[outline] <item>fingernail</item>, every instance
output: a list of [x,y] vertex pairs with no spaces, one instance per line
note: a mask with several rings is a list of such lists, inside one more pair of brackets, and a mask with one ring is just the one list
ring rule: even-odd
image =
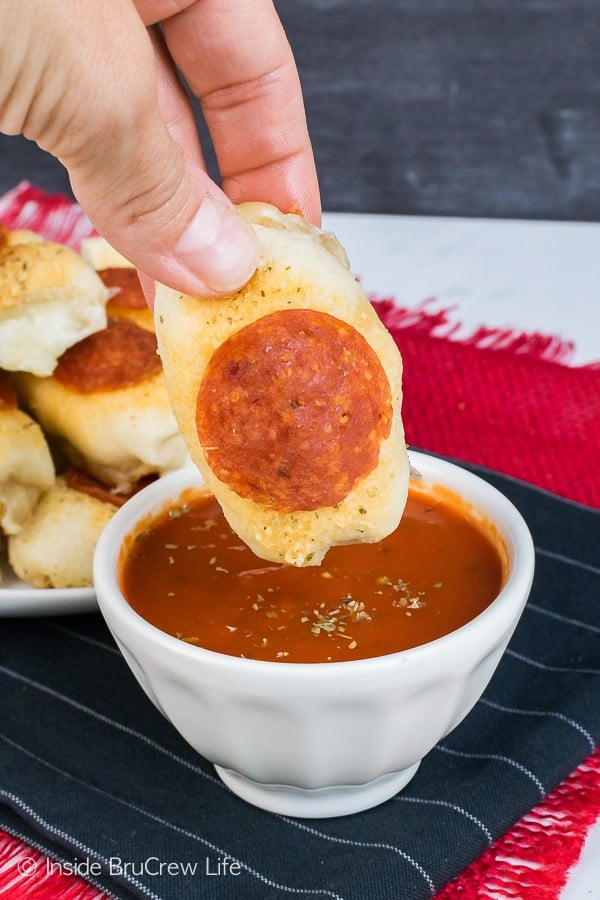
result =
[[235,210],[211,196],[206,196],[197,212],[176,246],[175,253],[182,263],[211,289],[221,292],[236,290],[246,283],[255,271],[259,257],[258,243],[253,229]]

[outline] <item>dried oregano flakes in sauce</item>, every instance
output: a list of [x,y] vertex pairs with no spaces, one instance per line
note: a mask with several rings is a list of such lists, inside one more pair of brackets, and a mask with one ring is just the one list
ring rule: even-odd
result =
[[190,644],[240,657],[283,662],[334,662],[376,656],[419,645],[448,633],[478,615],[496,596],[502,584],[502,563],[497,549],[481,528],[449,503],[434,502],[421,492],[411,491],[403,519],[395,532],[379,543],[332,548],[321,566],[301,569],[259,559],[229,528],[216,501],[204,493],[186,497],[185,505],[176,505],[160,517],[149,522],[130,545],[121,566],[122,590],[131,606],[156,627]]

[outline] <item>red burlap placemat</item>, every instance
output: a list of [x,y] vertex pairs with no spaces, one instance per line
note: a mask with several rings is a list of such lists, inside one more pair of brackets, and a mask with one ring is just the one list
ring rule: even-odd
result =
[[[415,446],[498,470],[588,506],[600,508],[600,478],[597,471],[600,452],[600,362],[576,369],[568,365],[574,346],[558,337],[481,327],[465,339],[456,339],[459,323],[453,322],[449,310],[434,311],[430,300],[415,308],[403,308],[396,299],[374,300],[375,307],[400,347],[404,363],[404,393],[403,414],[407,441]],[[438,893],[436,900],[558,900],[572,866],[577,862],[590,827],[600,815],[600,749],[541,803],[481,856],[461,876]]]
[[[426,301],[417,307],[403,308],[401,298],[373,298],[374,306],[399,345],[405,363],[403,420],[410,445],[498,470],[585,505],[600,508],[600,482],[597,471],[600,448],[600,362],[580,368],[569,365],[573,347],[559,337],[481,327],[465,339],[456,337],[460,327],[451,310],[435,310],[435,302]],[[437,900],[480,898],[492,900],[558,900],[569,871],[578,858],[590,827],[600,814],[600,751],[596,751],[582,766],[437,896]],[[92,900],[106,896],[73,876],[49,870],[44,856],[0,830],[0,897],[46,900]],[[79,208],[62,196],[49,196],[24,183],[0,200],[0,222],[12,228],[32,228],[48,238],[77,247],[81,238],[93,232]]]
[[556,338],[483,328],[463,340],[435,337],[439,331],[452,332],[449,311],[431,312],[428,301],[416,308],[405,309],[392,299],[375,302],[376,309],[400,346],[404,362],[404,393],[403,416],[409,444],[498,470],[589,506],[600,507],[600,479],[596,473],[600,448],[600,363],[576,368],[567,365],[573,346]]

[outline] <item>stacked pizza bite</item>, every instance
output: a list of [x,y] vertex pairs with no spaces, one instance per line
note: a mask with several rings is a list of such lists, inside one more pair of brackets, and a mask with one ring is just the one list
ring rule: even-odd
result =
[[101,529],[124,499],[149,479],[182,465],[188,458],[166,393],[152,322],[134,269],[100,238],[88,240],[79,255],[63,245],[44,241],[28,232],[0,230],[0,468],[0,526],[6,538],[9,562],[16,575],[33,586],[62,588],[92,585],[92,554]]

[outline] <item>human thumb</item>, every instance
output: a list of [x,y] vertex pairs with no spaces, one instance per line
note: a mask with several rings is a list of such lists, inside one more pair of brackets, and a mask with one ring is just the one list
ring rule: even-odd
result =
[[259,258],[255,234],[197,161],[193,161],[173,139],[161,115],[158,102],[155,58],[150,39],[130,0],[111,0],[102,4],[75,4],[70,0],[58,0],[64,15],[57,15],[56,4],[32,0],[24,13],[21,4],[3,4],[0,33],[11,34],[12,42],[2,46],[3,72],[0,77],[0,130],[12,133],[20,131],[61,160],[68,170],[74,194],[97,230],[118,250],[148,276],[189,294],[222,294],[238,289],[252,276]]

